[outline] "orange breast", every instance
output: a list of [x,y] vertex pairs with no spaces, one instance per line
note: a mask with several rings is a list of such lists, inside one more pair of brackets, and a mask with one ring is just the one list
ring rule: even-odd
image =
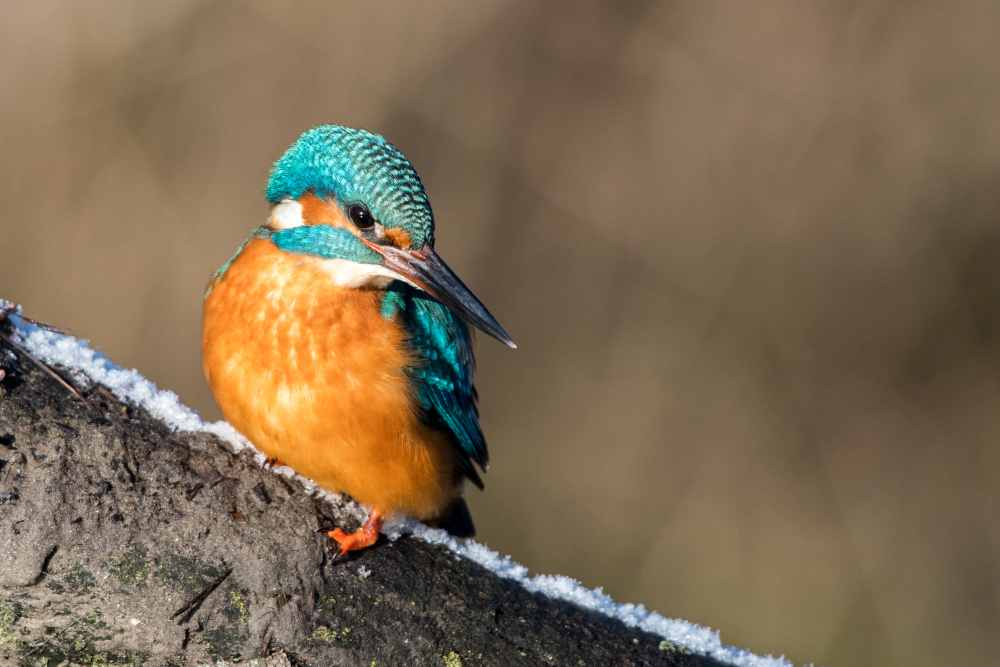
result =
[[381,292],[339,288],[323,268],[322,260],[283,253],[264,238],[249,242],[205,300],[203,329],[203,352],[206,377],[225,418],[261,451],[284,462],[330,491],[347,492],[363,503],[390,513],[400,511],[418,518],[434,518],[457,493],[455,456],[446,435],[421,423],[416,413],[414,396],[403,372],[411,358],[400,325],[381,316]]

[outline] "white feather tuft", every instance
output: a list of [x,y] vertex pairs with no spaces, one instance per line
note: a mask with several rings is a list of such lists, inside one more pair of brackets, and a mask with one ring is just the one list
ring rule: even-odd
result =
[[420,288],[408,279],[379,264],[361,263],[339,258],[322,260],[322,266],[329,273],[335,284],[341,287],[350,288],[371,287],[384,290],[393,280],[399,280],[415,287]]
[[278,229],[287,229],[304,226],[303,211],[303,207],[298,201],[290,200],[285,200],[276,205],[272,211],[268,224],[270,227]]

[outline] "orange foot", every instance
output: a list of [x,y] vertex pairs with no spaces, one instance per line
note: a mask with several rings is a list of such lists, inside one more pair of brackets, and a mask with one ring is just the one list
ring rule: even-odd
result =
[[373,507],[365,524],[356,533],[348,534],[337,528],[332,531],[328,532],[328,536],[337,542],[341,546],[338,555],[343,555],[349,551],[360,550],[372,545],[376,542],[383,522],[382,513]]

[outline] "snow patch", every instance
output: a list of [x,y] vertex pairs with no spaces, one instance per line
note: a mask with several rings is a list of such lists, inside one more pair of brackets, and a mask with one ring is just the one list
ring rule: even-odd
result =
[[[789,661],[771,656],[764,657],[722,643],[718,632],[681,620],[669,619],[648,610],[641,604],[617,603],[600,588],[588,589],[575,580],[561,575],[542,575],[530,576],[526,567],[473,540],[459,540],[443,530],[431,528],[413,519],[400,518],[386,522],[383,531],[392,541],[405,534],[446,547],[457,555],[473,561],[501,577],[517,581],[528,590],[570,602],[619,620],[625,624],[663,637],[669,643],[660,645],[665,650],[676,647],[705,655],[741,667],[793,667]],[[81,383],[87,379],[102,384],[118,398],[136,403],[175,430],[212,433],[229,443],[236,453],[250,448],[258,465],[265,465],[266,457],[225,421],[204,422],[195,411],[182,404],[174,392],[159,389],[135,370],[126,370],[112,363],[105,355],[90,348],[87,341],[46,329],[24,320],[19,306],[9,318],[15,328],[14,341],[48,364],[58,364],[71,371]],[[308,491],[330,501],[343,500],[297,474],[286,465],[272,468],[273,473],[299,480]],[[365,509],[355,504],[349,508],[360,520],[365,518]],[[0,299],[0,313],[13,305]],[[360,576],[371,574],[362,568]]]

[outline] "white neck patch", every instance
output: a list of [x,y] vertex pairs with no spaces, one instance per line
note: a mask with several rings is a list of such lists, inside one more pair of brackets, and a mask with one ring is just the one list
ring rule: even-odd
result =
[[303,207],[298,201],[292,200],[284,200],[275,206],[272,210],[271,215],[268,221],[268,226],[278,229],[287,229],[304,226],[303,211]]
[[421,289],[408,279],[379,264],[361,263],[338,258],[321,260],[321,265],[330,275],[334,283],[341,287],[354,289],[364,287],[384,289],[394,280],[402,281],[418,289]]

